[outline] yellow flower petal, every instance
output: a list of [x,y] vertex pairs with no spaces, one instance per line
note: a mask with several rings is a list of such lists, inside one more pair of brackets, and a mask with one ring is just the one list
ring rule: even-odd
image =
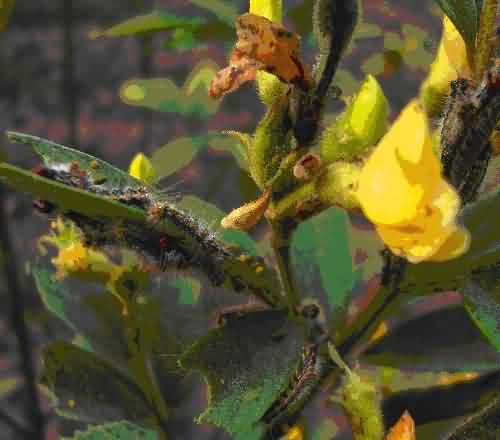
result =
[[444,261],[455,258],[463,254],[468,250],[470,243],[470,234],[465,228],[459,227],[453,232],[439,249],[430,259],[430,261],[435,261],[437,262]]
[[250,13],[262,16],[274,22],[281,23],[282,19],[282,0],[250,0],[250,4],[249,11]]
[[[417,263],[425,260],[432,259],[434,255],[438,253],[450,237],[458,231],[455,221],[456,216],[460,207],[460,199],[454,188],[443,180],[430,203],[423,206],[415,217],[406,224],[393,226],[377,225],[377,230],[386,245],[397,255],[403,256],[413,263]],[[458,252],[459,243],[454,252]]]
[[440,113],[450,89],[450,82],[460,77],[471,77],[471,70],[468,63],[465,42],[456,28],[448,17],[444,16],[443,23],[443,31],[436,57],[431,66],[430,72],[428,76],[422,84],[420,92],[420,98],[428,114],[432,116],[438,116]]
[[440,180],[440,169],[439,162],[432,149],[432,140],[425,113],[420,107],[417,100],[413,100],[403,110],[388,132],[382,139],[363,168],[359,182],[358,197],[365,215],[373,222],[377,224],[393,225],[402,224],[414,218],[423,204],[431,197]]

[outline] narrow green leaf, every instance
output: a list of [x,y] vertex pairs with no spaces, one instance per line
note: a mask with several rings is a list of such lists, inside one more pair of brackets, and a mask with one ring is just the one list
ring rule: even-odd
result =
[[477,0],[435,0],[442,10],[450,19],[464,39],[470,54],[474,53],[475,41],[479,26],[479,19],[481,10],[481,6]]
[[176,83],[169,79],[165,78],[155,78],[151,79],[135,79],[125,82],[120,89],[120,95],[123,101],[128,104],[134,106],[142,107],[157,111],[171,113],[176,113],[187,116],[194,116],[205,119],[216,113],[220,104],[220,100],[214,100],[210,98],[207,91],[203,88],[197,87],[190,94],[188,88],[190,83],[186,83],[184,87],[180,88]]
[[304,333],[298,326],[288,319],[286,311],[268,310],[242,314],[236,313],[225,315],[225,323],[220,327],[212,330],[191,347],[181,358],[181,365],[186,368],[200,371],[206,378],[209,388],[209,400],[208,407],[198,419],[199,422],[207,422],[223,428],[240,440],[260,439],[263,431],[259,421],[278,396],[284,391],[298,366],[303,346],[306,342]]
[[144,440],[159,440],[159,436],[155,431],[142,428],[127,421],[119,421],[90,427],[85,431],[78,431],[70,438],[64,437],[63,440],[135,440],[139,439]]
[[112,421],[129,420],[143,423],[152,419],[154,415],[138,386],[120,373],[112,366],[95,355],[64,342],[55,342],[44,349],[43,356],[44,369],[41,381],[58,399],[57,412],[65,417],[77,419],[89,423],[100,423]]
[[487,343],[462,306],[455,306],[433,312],[411,320],[397,327],[379,340],[365,353],[364,359],[372,364],[423,371],[447,371],[452,372],[489,371],[497,369],[500,362],[500,354]]
[[195,29],[205,21],[200,18],[188,18],[176,16],[165,11],[153,11],[153,12],[128,19],[96,35],[96,36],[113,37],[120,37],[146,33],[179,29],[186,29],[188,30]]
[[188,0],[193,4],[199,7],[207,10],[213,13],[222,20],[228,24],[234,27],[235,21],[238,15],[238,9],[232,2],[224,0]]
[[206,146],[206,139],[203,137],[182,137],[176,139],[157,149],[152,154],[151,159],[157,178],[160,179],[164,178],[176,172],[190,163],[202,148]]
[[500,352],[500,282],[496,281],[497,286],[491,286],[487,289],[483,288],[480,281],[478,282],[470,282],[461,290],[465,299],[465,307],[470,316],[484,335],[493,346]]
[[56,164],[68,164],[73,162],[77,162],[80,168],[87,172],[92,179],[106,179],[106,185],[115,188],[122,188],[128,186],[134,188],[138,188],[145,185],[144,183],[130,175],[126,172],[102,160],[75,149],[41,138],[27,134],[10,131],[6,133],[9,140],[14,143],[23,144],[32,147],[37,154],[41,157],[45,165],[50,166]]
[[94,194],[50,180],[6,163],[0,163],[0,177],[7,184],[20,191],[32,193],[42,199],[54,203],[59,206],[64,210],[69,210],[83,214],[92,217],[118,217],[126,219],[141,221],[145,221],[145,215],[142,211]]

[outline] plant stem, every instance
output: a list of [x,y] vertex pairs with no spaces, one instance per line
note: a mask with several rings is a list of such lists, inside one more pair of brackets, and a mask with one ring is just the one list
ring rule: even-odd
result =
[[382,285],[377,293],[376,297],[370,304],[356,319],[354,324],[341,331],[335,342],[342,357],[353,353],[359,347],[367,342],[380,323],[394,307],[398,304],[400,297],[400,284],[404,274],[407,264],[406,260],[395,256],[387,250],[384,255],[385,261],[384,270],[382,278]]
[[474,75],[476,80],[481,80],[489,64],[495,44],[495,24],[499,6],[499,0],[484,0],[480,16],[479,30],[477,35],[476,44],[476,52],[474,58]]
[[45,417],[41,408],[40,398],[37,386],[37,382],[32,353],[33,346],[27,325],[24,319],[25,304],[22,291],[18,282],[13,247],[10,240],[11,234],[6,216],[7,211],[5,202],[7,193],[5,189],[0,187],[0,199],[2,202],[0,205],[0,253],[5,257],[4,262],[4,268],[6,279],[6,286],[9,293],[11,302],[10,307],[10,321],[17,338],[20,355],[21,368],[25,379],[25,384],[28,395],[26,411],[28,415],[31,425],[32,436],[30,438],[34,440],[43,440],[45,436]]
[[292,233],[292,229],[285,226],[281,223],[276,223],[270,222],[271,226],[272,236],[271,241],[277,263],[278,269],[290,312],[290,315],[295,315],[299,301],[299,298],[295,286],[291,269],[290,252],[290,241]]

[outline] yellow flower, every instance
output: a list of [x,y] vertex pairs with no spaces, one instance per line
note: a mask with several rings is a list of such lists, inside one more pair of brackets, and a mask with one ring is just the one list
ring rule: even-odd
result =
[[303,440],[304,438],[304,429],[299,425],[294,425],[289,429],[283,437],[281,437],[281,440]]
[[450,90],[450,82],[460,77],[471,77],[471,69],[468,62],[466,46],[462,37],[449,18],[445,15],[443,19],[442,31],[442,35],[436,57],[431,66],[429,74],[425,81],[422,84],[420,92],[420,98],[425,108],[429,115],[434,116],[439,115],[445,102]]
[[413,263],[429,260],[440,261],[457,257],[467,250],[469,242],[469,233],[455,222],[460,206],[460,199],[454,188],[442,178],[440,161],[434,152],[426,115],[416,99],[407,105],[391,128],[382,139],[362,169],[357,194],[359,202],[366,216],[375,224],[377,231],[384,242],[395,254],[406,258]]

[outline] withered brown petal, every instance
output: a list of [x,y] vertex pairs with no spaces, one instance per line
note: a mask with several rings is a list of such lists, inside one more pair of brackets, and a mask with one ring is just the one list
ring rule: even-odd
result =
[[271,189],[269,188],[256,200],[248,203],[234,210],[221,220],[221,226],[227,229],[236,229],[247,230],[256,225],[263,215],[269,205],[271,193]]
[[300,43],[299,36],[287,30],[281,25],[273,22],[264,17],[249,13],[238,17],[236,23],[238,40],[231,54],[229,66],[219,71],[211,84],[210,91],[210,96],[216,98],[233,91],[240,87],[246,81],[254,80],[257,70],[263,70],[276,76],[282,81],[288,83],[298,83],[305,86],[310,84],[311,78],[307,67],[301,63],[298,57],[298,50]]

